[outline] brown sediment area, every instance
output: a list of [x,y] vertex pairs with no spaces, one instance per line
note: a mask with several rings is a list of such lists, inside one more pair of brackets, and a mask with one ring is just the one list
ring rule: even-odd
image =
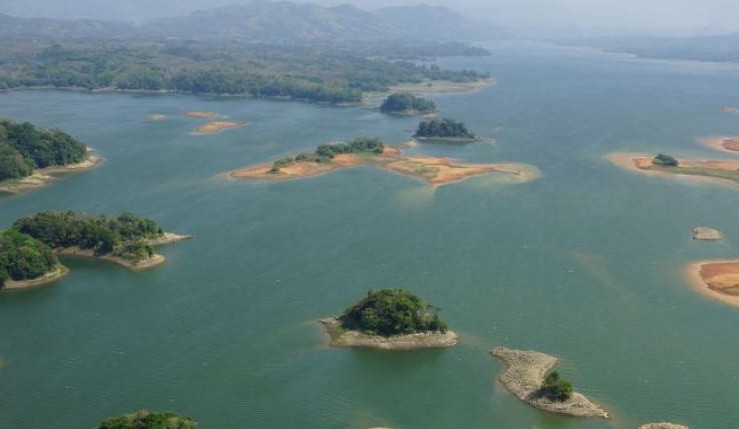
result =
[[190,118],[203,119],[214,119],[219,118],[222,116],[219,114],[214,112],[204,111],[186,111],[188,112],[183,112],[183,115]]
[[739,153],[739,136],[710,136],[697,139],[704,146],[716,150],[729,153],[733,153],[735,154]]
[[506,390],[521,400],[538,409],[557,414],[578,417],[586,417],[609,418],[608,413],[600,407],[594,404],[583,395],[574,391],[571,398],[565,401],[552,401],[537,394],[548,372],[556,366],[558,361],[556,357],[533,351],[524,351],[497,347],[490,351],[492,355],[502,360],[507,368],[497,377]]
[[708,261],[700,261],[689,264],[686,270],[686,276],[693,289],[704,295],[721,301],[728,304],[739,307],[739,260],[710,260]]
[[339,169],[352,167],[364,164],[370,164],[386,170],[417,178],[433,186],[445,185],[458,182],[477,175],[496,173],[512,177],[518,182],[525,182],[539,178],[539,172],[535,167],[524,164],[507,163],[493,164],[469,164],[450,158],[424,157],[412,157],[404,156],[398,147],[385,146],[383,154],[346,154],[338,155],[329,162],[323,163],[318,163],[311,161],[294,163],[280,168],[278,172],[271,172],[272,163],[266,163],[226,173],[228,177],[240,179],[256,179],[280,181],[315,176]]
[[346,347],[369,348],[384,350],[402,351],[451,347],[457,344],[458,337],[456,333],[447,330],[445,333],[437,332],[418,333],[386,337],[366,334],[358,331],[345,331],[340,326],[340,322],[335,318],[327,318],[319,321],[330,338],[329,346],[339,348]]
[[101,157],[91,156],[89,158],[79,163],[62,166],[54,166],[36,170],[29,176],[17,179],[12,179],[0,182],[0,193],[5,193],[16,194],[40,188],[48,185],[56,179],[60,175],[85,171],[97,167],[103,160]]
[[678,424],[663,422],[659,423],[651,423],[642,425],[637,429],[691,429],[687,426]]
[[246,126],[244,123],[233,121],[213,121],[200,126],[196,129],[196,133],[205,134],[215,133],[227,130],[239,128]]
[[620,168],[647,175],[674,176],[678,175],[682,177],[696,182],[724,184],[728,181],[739,183],[739,160],[691,160],[679,159],[678,167],[664,167],[652,165],[653,156],[635,153],[612,153],[605,156],[609,161]]
[[5,290],[14,290],[31,288],[45,285],[53,282],[67,275],[70,270],[62,265],[58,265],[54,270],[38,278],[18,281],[10,280],[6,281],[2,289]]

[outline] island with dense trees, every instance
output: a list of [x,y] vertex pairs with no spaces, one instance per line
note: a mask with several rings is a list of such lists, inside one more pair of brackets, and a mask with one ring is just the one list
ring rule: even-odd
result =
[[446,118],[443,119],[435,118],[420,122],[416,131],[413,136],[416,140],[433,140],[456,141],[466,142],[478,140],[477,136],[469,131],[464,123]]
[[48,246],[60,255],[91,257],[110,261],[135,270],[154,267],[165,262],[164,256],[154,253],[153,246],[179,241],[190,237],[164,232],[155,221],[143,218],[130,213],[124,213],[117,217],[112,217],[101,215],[96,216],[81,212],[69,211],[65,212],[42,212],[16,220],[13,225],[14,230],[32,237]]
[[307,152],[292,156],[286,156],[269,163],[265,163],[226,173],[228,177],[238,179],[253,179],[277,181],[295,179],[315,176],[336,170],[366,164],[374,165],[382,169],[417,178],[433,186],[443,185],[458,182],[468,178],[484,174],[497,174],[508,183],[521,183],[536,179],[540,174],[539,170],[532,165],[510,163],[492,164],[472,164],[462,163],[450,158],[424,157],[412,157],[404,155],[397,147],[390,146],[375,138],[367,137],[359,137],[347,143],[332,143],[321,145],[312,152]]
[[699,160],[679,159],[661,153],[653,157],[644,154],[622,153],[612,153],[607,156],[608,160],[617,166],[627,170],[650,175],[678,175],[683,176],[704,182],[709,181],[715,181],[722,183],[729,181],[739,184],[739,160],[712,159],[706,160]]
[[0,289],[16,289],[46,284],[63,277],[68,271],[59,261],[49,246],[26,234],[11,229],[0,232]]
[[451,347],[457,343],[457,334],[448,330],[445,322],[439,318],[439,308],[424,302],[418,297],[403,289],[383,289],[376,291],[369,291],[365,297],[349,307],[337,318],[323,319],[321,321],[331,339],[330,345],[334,347],[353,347],[374,348],[386,350],[407,350]]
[[14,193],[42,186],[50,182],[53,174],[82,170],[95,166],[100,159],[90,155],[90,151],[85,145],[68,134],[57,129],[39,129],[29,122],[19,123],[5,119],[0,119],[0,192]]
[[497,347],[490,351],[492,355],[502,360],[506,366],[505,370],[499,375],[498,379],[506,390],[521,400],[538,409],[552,413],[576,417],[586,417],[609,418],[608,413],[600,407],[594,404],[583,395],[574,391],[570,382],[559,377],[559,372],[551,370],[557,365],[558,358],[534,351],[523,351]]
[[197,425],[195,421],[188,417],[183,417],[171,412],[151,412],[146,410],[142,410],[131,414],[107,418],[98,424],[94,429],[195,429]]
[[426,114],[436,112],[436,107],[433,101],[414,96],[413,94],[407,93],[393,93],[384,100],[380,107],[380,112],[401,115],[405,115]]

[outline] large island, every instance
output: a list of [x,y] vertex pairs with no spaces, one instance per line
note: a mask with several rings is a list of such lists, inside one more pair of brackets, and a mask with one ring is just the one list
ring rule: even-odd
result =
[[280,158],[270,163],[261,164],[226,173],[228,177],[239,179],[255,179],[277,181],[302,178],[320,175],[335,170],[368,164],[390,171],[417,178],[433,186],[443,185],[458,182],[468,178],[484,174],[499,174],[512,179],[514,182],[521,183],[536,179],[540,174],[539,170],[532,165],[511,163],[489,164],[471,164],[460,162],[451,158],[425,157],[412,157],[404,155],[398,148],[386,145],[378,139],[362,137],[347,143],[336,143],[321,145],[313,152]]
[[408,350],[451,347],[457,343],[457,335],[447,329],[447,324],[438,317],[440,309],[424,302],[418,297],[403,289],[383,289],[378,291],[371,291],[362,299],[346,309],[342,315],[337,318],[321,319],[321,323],[330,337],[330,345],[334,347],[350,347],[373,348],[387,350]]
[[18,123],[0,118],[0,192],[9,193],[17,193],[45,186],[54,180],[54,176],[61,174],[85,170],[96,166],[102,159],[91,155],[91,150],[86,146],[66,133],[56,129],[39,129],[29,122]]

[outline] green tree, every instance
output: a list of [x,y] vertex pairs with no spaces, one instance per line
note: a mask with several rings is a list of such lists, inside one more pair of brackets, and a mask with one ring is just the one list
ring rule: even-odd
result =
[[668,167],[677,167],[679,163],[674,157],[662,153],[658,153],[652,160],[652,164],[659,166]]
[[551,371],[545,378],[540,388],[537,393],[542,396],[552,401],[557,401],[562,402],[570,399],[573,393],[573,387],[570,381],[562,379],[557,371]]
[[197,423],[188,417],[183,417],[171,412],[150,412],[146,410],[142,410],[131,414],[109,418],[104,420],[97,425],[94,429],[196,429]]

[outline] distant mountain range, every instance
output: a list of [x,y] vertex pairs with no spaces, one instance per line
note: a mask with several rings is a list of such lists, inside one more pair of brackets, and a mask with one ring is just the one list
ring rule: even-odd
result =
[[38,38],[59,40],[72,38],[150,36],[196,39],[203,38],[224,38],[271,42],[310,41],[368,41],[402,39],[445,41],[464,41],[487,40],[499,37],[499,31],[491,25],[469,19],[448,8],[421,5],[415,6],[382,8],[374,11],[367,11],[348,5],[329,7],[280,1],[275,2],[257,0],[245,5],[225,6],[208,10],[194,12],[184,17],[161,19],[139,26],[115,22],[94,20],[58,20],[43,18],[18,18],[0,14],[0,37],[4,39]]

